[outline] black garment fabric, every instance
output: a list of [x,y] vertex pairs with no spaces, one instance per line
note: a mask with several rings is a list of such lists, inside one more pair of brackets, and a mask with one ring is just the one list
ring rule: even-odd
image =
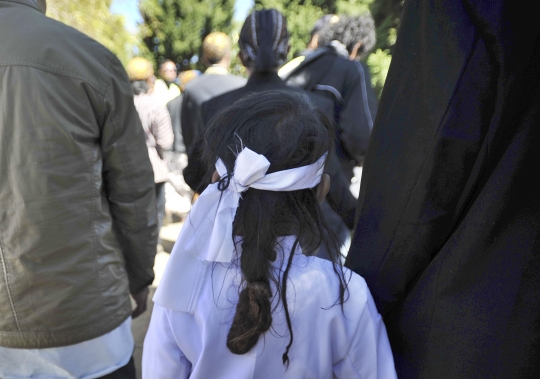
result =
[[471,2],[411,0],[406,3],[393,58],[364,166],[356,229],[346,265],[365,278],[386,324],[394,355],[398,378],[540,378],[540,197],[538,193],[540,153],[540,24],[523,5],[512,1]]
[[244,78],[228,74],[224,75],[216,74],[204,74],[186,84],[182,97],[183,97],[180,118],[180,122],[183,140],[188,157],[191,155],[194,143],[197,139],[204,125],[201,113],[201,107],[204,102],[214,97],[245,85],[246,81]]
[[[333,103],[324,97],[304,91],[294,87],[288,86],[274,73],[263,74],[255,73],[249,79],[245,86],[213,98],[202,105],[202,112],[204,125],[208,124],[211,119],[222,110],[248,94],[272,90],[294,91],[308,95],[313,104],[328,116],[332,118]],[[349,181],[343,174],[336,156],[332,155],[327,165],[326,172],[330,177],[331,181],[328,202],[350,230],[353,226],[356,207],[356,200],[349,190]],[[184,178],[187,184],[196,192],[201,192],[210,181],[210,176],[206,171],[206,164],[201,160],[202,152],[204,148],[204,142],[201,136],[184,172]]]
[[353,167],[362,165],[367,150],[371,132],[377,111],[377,97],[371,86],[371,78],[368,67],[363,63],[356,61],[352,61],[339,54],[334,46],[326,46],[309,53],[303,61],[296,67],[282,77],[288,85],[299,87],[311,92],[315,92],[332,100],[335,105],[335,119],[338,125],[338,144],[336,150],[344,171],[349,180],[353,177]]
[[174,135],[174,141],[172,151],[178,153],[186,153],[186,147],[184,143],[182,132],[181,121],[181,111],[182,107],[183,93],[168,102],[166,105],[168,110],[171,117],[171,121]]

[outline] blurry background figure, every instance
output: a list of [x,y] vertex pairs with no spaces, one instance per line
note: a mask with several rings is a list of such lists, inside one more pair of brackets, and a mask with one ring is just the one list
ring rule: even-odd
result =
[[244,85],[246,80],[243,78],[229,74],[229,68],[231,60],[231,42],[229,37],[225,34],[221,32],[212,32],[206,36],[202,44],[203,60],[208,67],[204,74],[188,83],[184,88],[181,115],[181,120],[182,134],[186,150],[189,158],[193,149],[193,145],[203,127],[201,108],[202,103],[216,96]]
[[[326,96],[334,102],[335,110],[335,117],[338,127],[338,142],[336,150],[341,162],[342,168],[347,178],[353,182],[357,182],[359,178],[355,177],[354,168],[361,166],[367,149],[370,136],[377,109],[377,98],[371,86],[371,79],[367,65],[359,60],[365,57],[373,47],[376,40],[374,22],[370,15],[357,16],[353,17],[341,16],[337,19],[332,15],[327,15],[316,23],[325,25],[314,33],[319,48],[307,54],[305,59],[294,67],[290,67],[280,73],[287,84],[300,87]],[[358,191],[353,194],[358,197]]]
[[[309,97],[311,102],[331,120],[333,115],[333,102],[325,97],[314,93],[307,92],[299,88],[289,86],[278,76],[277,71],[285,62],[289,48],[289,34],[287,28],[287,20],[280,12],[274,9],[268,9],[254,12],[248,16],[241,30],[239,39],[240,51],[239,55],[250,76],[245,86],[218,96],[204,103],[202,112],[204,125],[207,125],[211,118],[220,111],[248,94],[272,90],[280,90],[301,93]],[[327,172],[332,179],[328,199],[335,204],[337,212],[330,207],[326,201],[322,205],[324,214],[332,229],[343,244],[350,238],[349,231],[353,224],[356,201],[349,191],[347,178],[343,175],[338,159],[332,154],[327,166]],[[186,179],[191,186],[200,190],[208,184],[208,180],[204,178],[206,171],[206,164],[200,158],[201,151],[195,149],[186,171]],[[202,135],[196,147],[203,147]],[[326,252],[320,249],[319,256],[326,257]],[[342,218],[347,219],[346,225]]]
[[166,208],[166,214],[171,216],[171,221],[178,221],[184,218],[191,208],[191,204],[193,193],[190,188],[185,182],[183,176],[183,171],[188,162],[185,145],[183,141],[181,122],[181,111],[183,99],[183,92],[187,83],[201,75],[200,71],[196,70],[187,70],[179,73],[178,80],[181,95],[173,99],[167,103],[167,108],[171,116],[172,125],[174,134],[174,142],[172,151],[165,151],[165,157],[169,168],[168,183],[165,184]]
[[306,53],[314,50],[319,47],[319,32],[329,25],[337,23],[340,19],[338,15],[332,14],[327,14],[318,19],[315,23],[310,33],[311,37],[309,42],[307,46]]
[[289,73],[298,66],[305,60],[307,55],[308,55],[319,47],[319,32],[325,27],[330,24],[336,23],[339,19],[339,16],[332,14],[328,14],[319,18],[315,23],[310,33],[310,39],[305,50],[298,56],[290,61],[278,70],[279,77],[286,78]]
[[189,70],[179,73],[178,78],[179,88],[181,92],[180,96],[176,97],[167,103],[167,108],[171,117],[174,135],[174,143],[172,151],[184,154],[186,153],[186,148],[182,132],[181,121],[181,111],[183,100],[183,94],[186,84],[201,75],[200,71],[196,70]]
[[160,64],[159,69],[159,78],[155,80],[153,92],[159,99],[164,106],[171,100],[180,95],[180,89],[177,84],[177,67],[175,63],[171,60],[167,60]]
[[140,57],[135,57],[128,63],[127,70],[134,95],[134,100],[135,106],[140,118],[142,126],[145,132],[149,158],[154,172],[154,176],[156,199],[158,218],[158,229],[162,227],[165,210],[165,183],[168,179],[168,166],[164,156],[164,152],[172,148],[174,140],[174,136],[172,128],[170,115],[167,109],[156,95],[148,94],[148,83],[153,75],[153,69],[151,63],[147,60]]

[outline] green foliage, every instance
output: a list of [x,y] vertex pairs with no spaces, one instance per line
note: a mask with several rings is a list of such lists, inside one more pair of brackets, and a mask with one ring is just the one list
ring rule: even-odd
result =
[[204,66],[199,58],[201,54],[201,47],[203,39],[210,33],[214,31],[221,31],[228,34],[232,31],[232,21],[234,0],[141,0],[140,7],[143,20],[140,31],[142,39],[146,48],[146,56],[149,52],[153,56],[153,60],[157,63],[170,59],[180,64],[180,70],[193,69],[204,70]]
[[387,50],[384,51],[380,49],[378,49],[369,55],[366,62],[370,69],[372,77],[372,85],[380,97],[380,92],[381,92],[385,82],[388,72],[391,60],[391,56]]
[[112,0],[47,0],[47,15],[70,26],[71,26],[101,43],[115,54],[125,65],[131,56],[131,48],[135,42],[133,37],[125,29],[123,16],[111,14],[110,7]]

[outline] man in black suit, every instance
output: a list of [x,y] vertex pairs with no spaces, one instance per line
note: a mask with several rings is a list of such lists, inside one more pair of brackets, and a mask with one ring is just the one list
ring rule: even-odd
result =
[[186,150],[189,158],[192,152],[194,142],[200,133],[203,127],[201,111],[202,103],[218,95],[240,87],[246,83],[245,79],[228,73],[231,59],[231,42],[229,38],[226,34],[219,32],[212,32],[203,40],[203,58],[208,67],[204,74],[188,83],[184,88],[181,112],[181,121],[182,135]]

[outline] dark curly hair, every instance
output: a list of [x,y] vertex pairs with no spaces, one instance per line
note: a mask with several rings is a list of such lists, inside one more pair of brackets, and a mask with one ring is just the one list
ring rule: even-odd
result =
[[[336,304],[342,304],[346,300],[347,282],[340,261],[340,254],[337,240],[332,237],[321,212],[314,188],[285,192],[264,191],[250,188],[242,194],[233,225],[233,234],[240,237],[241,252],[237,257],[242,274],[242,282],[235,314],[227,339],[227,346],[234,354],[245,354],[256,344],[260,336],[272,327],[272,297],[277,296],[277,305],[282,301],[290,336],[289,343],[282,357],[283,363],[288,365],[288,353],[293,341],[293,332],[286,295],[288,275],[296,248],[300,245],[304,254],[312,255],[321,244],[325,245],[334,264],[334,271],[340,282],[340,291],[336,295]],[[217,157],[221,158],[227,168],[228,174],[223,181],[233,173],[237,153],[245,147],[265,156],[271,164],[267,173],[281,171],[314,163],[327,152],[332,155],[334,135],[332,123],[322,114],[315,110],[305,95],[287,91],[265,91],[241,99],[212,119],[206,132],[206,157],[209,163],[209,172],[213,172]],[[296,239],[283,272],[273,270],[271,262],[276,260],[276,249],[280,236],[294,235]],[[275,292],[270,284],[274,284]]]
[[373,19],[370,14],[365,14],[360,16],[339,16],[339,21],[328,25],[319,32],[319,46],[329,45],[334,39],[346,46],[347,50],[350,54],[357,43],[361,41],[361,47],[359,48],[357,57],[361,59],[365,57],[375,45],[376,41],[375,25]]

